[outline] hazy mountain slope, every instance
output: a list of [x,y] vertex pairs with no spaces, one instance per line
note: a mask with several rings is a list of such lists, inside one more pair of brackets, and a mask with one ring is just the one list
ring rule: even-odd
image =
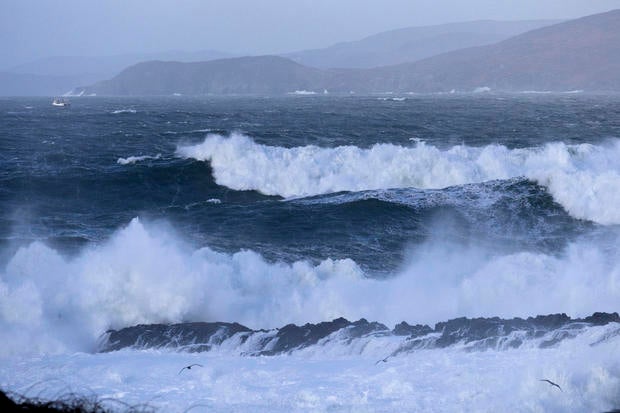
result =
[[389,90],[412,91],[444,91],[453,89],[468,90],[482,86],[508,91],[531,90],[564,90],[581,89],[594,91],[620,90],[620,9],[609,12],[590,16],[531,31],[492,45],[461,50],[444,54],[413,63],[378,69],[369,74],[370,78],[387,80],[382,86]]
[[415,61],[446,52],[469,47],[492,44],[524,32],[559,22],[550,20],[518,21],[505,22],[485,20],[481,21],[464,22],[421,27],[412,27],[384,32],[356,41],[339,43],[327,48],[301,51],[283,55],[304,65],[322,68],[367,68],[391,65]]
[[58,76],[81,75],[86,73],[102,75],[104,80],[117,74],[122,70],[127,67],[143,61],[150,61],[155,60],[189,62],[206,61],[231,57],[231,55],[223,52],[208,50],[194,52],[172,51],[157,53],[130,54],[94,57],[90,56],[54,56],[40,59],[27,63],[15,66],[6,70],[6,72],[28,74]]
[[582,89],[589,91],[620,91],[620,9],[534,30],[492,45],[464,49],[447,53],[412,63],[369,69],[336,69],[324,70],[307,67],[281,57],[268,56],[227,59],[199,63],[147,62],[130,67],[112,79],[80,90],[89,93],[114,95],[219,94],[279,94],[300,90],[327,91],[341,93],[412,92],[471,91],[481,86],[503,91],[546,90],[559,91]]
[[322,83],[326,74],[317,69],[305,67],[287,59],[275,56],[259,56],[216,60],[209,62],[187,63],[154,61],[141,63],[128,68],[111,80],[101,82],[84,89],[86,93],[92,93],[112,95],[167,95],[175,93],[190,94],[278,94],[313,88]]
[[207,61],[231,56],[221,52],[206,50],[205,51],[193,52],[174,51],[152,54],[131,54],[112,56],[93,57],[81,56],[55,56],[41,59],[9,68],[0,75],[0,95],[55,95],[64,93],[79,85],[90,84],[113,77],[127,67],[146,60],[172,60],[189,62],[198,61]]

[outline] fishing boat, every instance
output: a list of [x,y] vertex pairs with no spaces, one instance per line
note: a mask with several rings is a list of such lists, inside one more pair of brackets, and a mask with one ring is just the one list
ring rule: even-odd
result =
[[62,107],[66,107],[70,106],[70,102],[68,101],[63,98],[54,98],[52,104],[53,106]]

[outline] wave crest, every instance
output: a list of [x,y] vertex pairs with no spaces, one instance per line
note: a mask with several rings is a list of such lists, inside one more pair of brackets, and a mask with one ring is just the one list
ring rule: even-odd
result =
[[120,109],[114,110],[109,113],[113,114],[136,114],[138,110],[129,108],[127,109]]
[[288,148],[262,145],[241,134],[233,134],[229,137],[211,134],[201,144],[178,147],[177,156],[210,162],[216,183],[237,190],[255,190],[268,195],[278,195],[286,198],[311,196],[334,192],[411,187],[429,189],[519,177],[526,177],[548,188],[554,199],[576,218],[589,220],[603,224],[620,224],[620,179],[620,140],[616,139],[602,145],[583,144],[569,145],[559,142],[532,148],[510,149],[501,145],[489,145],[482,147],[459,145],[444,150],[423,142],[407,147],[391,144],[377,144],[367,149],[350,146],[327,148],[312,146]]

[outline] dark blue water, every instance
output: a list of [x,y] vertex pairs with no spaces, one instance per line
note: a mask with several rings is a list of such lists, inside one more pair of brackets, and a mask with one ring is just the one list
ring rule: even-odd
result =
[[[313,145],[328,149],[344,145],[367,149],[380,142],[408,148],[420,141],[441,151],[457,146],[479,148],[499,144],[511,150],[541,147],[550,142],[602,145],[620,136],[620,101],[617,97],[562,95],[552,96],[413,97],[403,101],[380,100],[375,97],[191,98],[74,98],[70,108],[53,108],[48,98],[0,99],[0,245],[6,258],[19,246],[39,239],[71,256],[89,244],[100,243],[135,217],[170,224],[188,243],[227,252],[251,249],[271,260],[318,262],[326,258],[351,258],[373,275],[388,272],[402,264],[406,251],[432,237],[442,237],[452,242],[481,244],[498,251],[558,251],[570,241],[598,230],[595,221],[572,215],[541,182],[522,176],[437,188],[402,187],[319,194],[291,199],[262,193],[261,189],[238,190],[216,183],[210,162],[178,156],[177,147],[200,144],[209,132],[226,137],[236,132],[247,136],[255,143],[272,147],[293,148]],[[134,155],[151,157],[125,165],[117,161]]]

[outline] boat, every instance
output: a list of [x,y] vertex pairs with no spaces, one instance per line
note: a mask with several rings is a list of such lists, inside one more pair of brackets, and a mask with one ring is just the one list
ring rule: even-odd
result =
[[52,104],[53,106],[62,107],[66,107],[70,106],[70,102],[68,101],[63,98],[54,98]]

